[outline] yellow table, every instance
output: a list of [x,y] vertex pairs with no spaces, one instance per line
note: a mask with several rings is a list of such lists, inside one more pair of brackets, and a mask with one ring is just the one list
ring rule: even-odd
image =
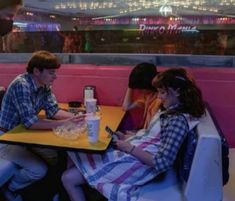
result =
[[[100,106],[101,110],[101,119],[99,139],[97,143],[93,144],[89,144],[86,132],[82,134],[75,140],[69,140],[59,137],[54,134],[52,130],[32,130],[26,129],[23,125],[19,125],[1,136],[0,137],[0,142],[9,143],[19,144],[38,145],[49,147],[59,148],[63,148],[69,150],[75,149],[79,150],[83,150],[102,151],[106,150],[111,140],[109,136],[105,131],[105,126],[108,125],[112,130],[116,130],[124,115],[124,112],[121,107],[107,106]],[[61,107],[66,109],[66,106],[62,104]]]

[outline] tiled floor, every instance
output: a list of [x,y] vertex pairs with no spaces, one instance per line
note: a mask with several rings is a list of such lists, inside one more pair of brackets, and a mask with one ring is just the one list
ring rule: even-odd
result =
[[230,177],[229,182],[228,184],[224,186],[224,197],[223,201],[235,201],[235,148],[231,149],[230,150],[230,154],[229,152],[230,160],[230,165],[229,169]]

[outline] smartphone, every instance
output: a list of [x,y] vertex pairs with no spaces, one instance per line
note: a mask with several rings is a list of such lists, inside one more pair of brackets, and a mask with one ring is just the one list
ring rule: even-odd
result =
[[107,126],[106,125],[105,130],[112,138],[112,140],[118,140],[118,138],[114,131],[109,127]]

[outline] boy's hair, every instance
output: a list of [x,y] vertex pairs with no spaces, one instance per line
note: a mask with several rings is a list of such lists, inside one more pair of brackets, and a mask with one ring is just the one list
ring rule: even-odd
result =
[[23,1],[21,0],[0,0],[0,9],[1,9],[12,6],[18,5],[22,5],[23,3]]
[[178,97],[180,104],[179,108],[181,112],[191,114],[192,116],[199,117],[205,114],[205,106],[202,98],[202,94],[200,90],[196,85],[194,80],[190,77],[187,74],[186,70],[182,68],[173,68],[162,72],[157,75],[153,80],[153,85],[156,89],[158,88],[162,88],[167,90],[168,92],[169,88],[171,88],[177,91],[179,95]]
[[155,90],[155,89],[152,85],[152,80],[157,74],[157,70],[155,65],[151,63],[141,63],[134,67],[129,76],[129,85],[128,83],[129,88],[134,89],[144,89]]
[[33,69],[36,68],[40,70],[38,71],[43,71],[45,69],[57,69],[61,66],[60,65],[58,58],[53,54],[47,51],[41,50],[42,51],[38,51],[34,52],[28,63],[27,68],[26,67],[27,72],[32,74],[33,73]]

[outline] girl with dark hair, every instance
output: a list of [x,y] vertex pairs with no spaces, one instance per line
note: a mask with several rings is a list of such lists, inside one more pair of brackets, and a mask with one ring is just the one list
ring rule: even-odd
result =
[[[105,196],[108,200],[117,201],[134,201],[138,199],[139,195],[139,188],[143,185],[162,173],[173,169],[178,152],[186,136],[198,123],[199,118],[205,113],[205,109],[200,91],[191,78],[189,78],[185,70],[181,69],[171,69],[158,74],[153,80],[153,85],[158,92],[158,98],[161,98],[163,110],[157,112],[152,119],[147,129],[139,130],[136,135],[127,138],[123,133],[117,132],[118,140],[114,141],[115,147],[110,146],[106,152],[99,154],[73,153],[74,159],[77,169],[73,169],[73,172],[66,171],[63,175],[64,184],[70,196],[72,201],[84,201],[85,197],[80,185],[86,182]],[[76,182],[70,183],[69,178]],[[74,186],[68,185],[72,183]]]
[[[157,70],[155,65],[151,63],[141,63],[134,67],[130,74],[129,79],[128,87],[125,95],[122,107],[126,111],[130,111],[127,115],[129,114],[129,118],[126,119],[127,124],[131,125],[133,121],[133,129],[147,128],[148,125],[152,117],[156,112],[159,109],[160,103],[159,99],[157,99],[156,89],[152,86],[152,82],[153,78],[157,75]],[[137,109],[138,116],[132,109]],[[138,121],[137,117],[141,117],[141,122]],[[143,111],[143,116],[141,115],[140,111]],[[133,112],[133,116],[131,112]]]

